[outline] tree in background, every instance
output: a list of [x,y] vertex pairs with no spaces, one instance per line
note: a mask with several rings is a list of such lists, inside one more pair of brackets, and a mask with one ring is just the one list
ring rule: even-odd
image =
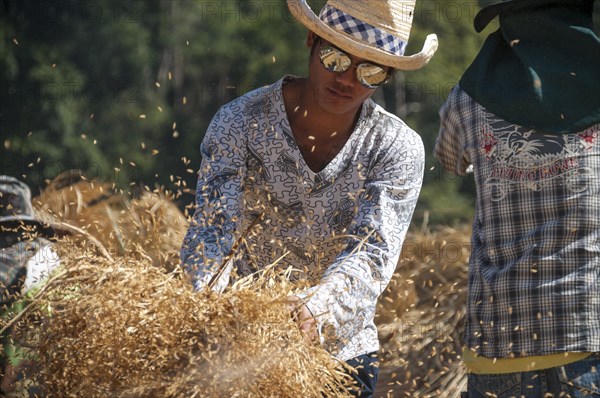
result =
[[[31,185],[38,185],[67,169],[80,168],[92,176],[104,179],[130,180],[144,177],[143,172],[153,165],[150,146],[145,151],[140,146],[142,142],[152,143],[168,120],[171,109],[164,104],[164,98],[156,87],[153,65],[157,63],[157,38],[156,19],[145,17],[159,14],[158,1],[135,2],[135,9],[129,7],[127,2],[101,0],[92,2],[28,1],[8,1],[1,2],[0,99],[0,126],[4,140],[1,173],[24,176]],[[139,166],[138,171],[132,171],[134,164]]]

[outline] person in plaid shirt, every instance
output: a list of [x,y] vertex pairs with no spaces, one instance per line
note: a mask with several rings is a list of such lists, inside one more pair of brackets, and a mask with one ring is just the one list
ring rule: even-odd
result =
[[475,30],[480,31],[499,14],[499,29],[489,35],[481,50],[440,110],[441,126],[433,153],[444,168],[455,174],[464,175],[472,169],[476,185],[476,208],[471,241],[472,249],[469,267],[464,359],[469,371],[467,397],[491,397],[600,396],[600,173],[600,41],[592,25],[593,0],[517,0],[511,1],[486,1],[475,19]]

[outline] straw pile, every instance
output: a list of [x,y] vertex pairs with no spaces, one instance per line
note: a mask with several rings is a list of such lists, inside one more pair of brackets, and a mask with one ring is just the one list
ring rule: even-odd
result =
[[285,298],[291,291],[286,282],[276,282],[264,276],[256,280],[239,283],[222,294],[193,292],[189,281],[177,272],[167,273],[142,261],[126,257],[110,260],[88,252],[82,253],[80,246],[64,242],[57,246],[64,265],[59,274],[51,279],[36,299],[35,311],[30,310],[21,323],[20,336],[35,347],[37,370],[31,377],[34,384],[43,385],[47,392],[58,397],[222,397],[305,396],[310,397],[347,396],[342,387],[344,380],[340,366],[322,349],[305,343],[298,329],[290,318]]
[[321,348],[307,343],[291,318],[286,298],[294,289],[283,276],[266,273],[238,282],[221,294],[193,291],[191,283],[178,266],[178,252],[187,224],[185,218],[165,193],[145,191],[131,199],[115,191],[110,185],[87,180],[78,172],[69,172],[55,180],[33,201],[38,218],[70,228],[78,233],[68,236],[55,245],[61,259],[61,267],[37,294],[26,311],[9,321],[15,338],[31,350],[36,364],[20,387],[38,385],[50,396],[63,397],[286,397],[347,397],[351,382],[342,365]]

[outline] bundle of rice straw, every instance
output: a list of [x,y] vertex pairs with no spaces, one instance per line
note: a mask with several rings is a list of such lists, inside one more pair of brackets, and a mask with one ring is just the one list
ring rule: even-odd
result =
[[36,211],[36,215],[39,219],[50,222],[65,222],[83,229],[100,241],[111,251],[116,237],[113,232],[115,223],[114,212],[125,207],[127,199],[125,195],[118,193],[110,183],[87,179],[83,172],[79,170],[70,170],[61,174],[51,181],[32,202]]
[[188,223],[183,214],[172,201],[172,195],[161,189],[150,191],[146,188],[142,188],[140,193],[131,198],[115,189],[112,184],[88,179],[79,170],[70,170],[56,177],[33,201],[38,218],[53,223],[65,223],[82,229],[99,241],[113,255],[139,256],[143,254],[145,259],[151,261],[153,265],[172,270],[180,263],[178,254]]
[[168,194],[161,191],[155,192],[143,191],[140,196],[126,203],[126,208],[120,211],[115,228],[122,240],[125,253],[129,255],[135,255],[141,253],[140,247],[143,247],[143,252],[151,259],[153,266],[162,267],[169,271],[174,270],[179,264],[179,250],[189,223],[181,212],[169,198]]
[[289,397],[346,397],[349,381],[340,364],[320,347],[307,344],[290,316],[285,298],[291,293],[291,286],[284,281],[276,281],[265,274],[253,279],[242,280],[221,294],[193,291],[190,282],[178,271],[170,273],[132,257],[122,257],[112,260],[95,254],[77,244],[62,242],[56,246],[62,260],[61,267],[36,296],[33,305],[17,325],[21,340],[33,347],[37,370],[31,377],[33,383],[43,387],[46,393],[58,397]]

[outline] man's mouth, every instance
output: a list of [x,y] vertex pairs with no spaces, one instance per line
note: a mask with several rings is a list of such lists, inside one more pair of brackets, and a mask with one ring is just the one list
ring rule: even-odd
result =
[[342,90],[329,86],[331,87],[327,87],[327,90],[334,95],[338,97],[349,99],[350,99],[354,98],[349,94],[345,92]]

